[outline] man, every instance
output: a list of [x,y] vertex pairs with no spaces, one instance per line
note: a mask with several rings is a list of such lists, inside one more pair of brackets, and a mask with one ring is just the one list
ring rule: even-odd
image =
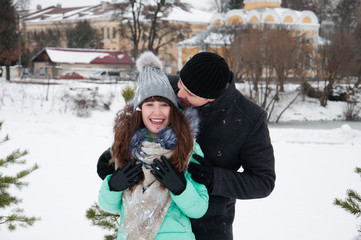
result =
[[[267,113],[260,107],[245,97],[236,89],[233,75],[224,59],[215,53],[201,52],[192,57],[181,70],[179,79],[169,78],[173,86],[177,85],[177,95],[183,105],[190,105],[199,109],[201,122],[197,140],[204,154],[204,158],[195,156],[202,165],[190,164],[188,170],[195,181],[206,185],[210,196],[208,210],[204,217],[197,219],[192,219],[192,228],[197,240],[233,240],[232,226],[235,214],[235,207],[236,199],[251,199],[267,197],[272,191],[275,183],[274,156],[266,119]],[[105,151],[99,159],[98,164],[98,175],[103,178],[114,171],[108,164],[110,157],[109,151]]]

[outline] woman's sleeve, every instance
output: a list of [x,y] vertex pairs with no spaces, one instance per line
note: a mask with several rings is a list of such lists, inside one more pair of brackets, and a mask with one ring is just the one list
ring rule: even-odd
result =
[[[202,184],[196,182],[191,178],[191,174],[187,171],[185,173],[186,182],[187,182],[186,188],[180,195],[175,195],[170,192],[171,196],[173,200],[181,210],[184,214],[190,218],[199,218],[203,216],[206,212],[208,208],[209,195],[206,187]],[[203,154],[198,144],[196,142],[193,151],[193,153],[203,156]],[[192,156],[191,161],[196,162]]]
[[108,175],[104,180],[100,189],[98,197],[98,202],[100,207],[107,212],[116,214],[121,212],[122,208],[122,197],[123,191],[111,191],[108,184],[109,180],[112,175]]

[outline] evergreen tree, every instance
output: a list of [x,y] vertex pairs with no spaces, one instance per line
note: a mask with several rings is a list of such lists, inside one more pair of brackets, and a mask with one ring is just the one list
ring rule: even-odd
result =
[[241,9],[243,8],[243,4],[244,0],[229,0],[228,5],[229,10],[236,9]]
[[11,62],[17,59],[18,55],[18,51],[17,47],[18,43],[17,24],[17,12],[14,5],[12,0],[2,0],[0,10],[0,64],[4,64],[6,67],[6,79],[10,81],[10,66]]
[[[342,208],[347,212],[351,213],[352,215],[356,215],[356,218],[359,218],[361,215],[361,195],[355,191],[351,189],[348,189],[347,192],[347,198],[344,200],[343,200],[336,198],[333,203],[333,204]],[[355,173],[359,174],[361,177],[361,169],[360,167],[356,167],[355,169]],[[357,231],[361,232],[361,225],[360,227],[359,225],[360,229]]]
[[[0,209],[7,209],[0,212],[0,227],[2,223],[6,225],[10,231],[14,231],[18,226],[25,227],[32,226],[36,221],[41,219],[34,217],[28,217],[23,214],[23,209],[19,208],[15,208],[10,211],[6,211],[10,206],[14,206],[19,204],[22,200],[17,197],[12,195],[9,191],[13,186],[21,190],[21,188],[28,185],[28,182],[24,182],[23,179],[25,177],[37,169],[38,169],[38,165],[36,164],[30,168],[20,171],[13,176],[5,175],[5,170],[10,166],[16,164],[22,165],[27,162],[21,158],[28,154],[28,151],[22,151],[17,149],[9,155],[4,158],[0,158]],[[7,134],[3,139],[0,139],[0,144],[2,144],[10,139]],[[1,131],[3,122],[0,122],[0,131]],[[7,214],[3,212],[9,212]]]
[[66,31],[67,43],[67,47],[70,48],[77,48],[96,49],[100,49],[104,46],[103,45],[99,36],[96,29],[92,28],[88,21],[84,20],[77,23],[75,27],[71,28]]

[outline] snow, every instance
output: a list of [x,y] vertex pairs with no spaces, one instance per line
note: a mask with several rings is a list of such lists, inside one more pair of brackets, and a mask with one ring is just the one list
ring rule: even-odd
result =
[[188,13],[178,7],[175,7],[165,19],[168,20],[176,21],[180,21],[182,22],[186,20],[191,22],[194,23],[203,23],[208,24],[210,21],[213,14],[212,12],[207,12],[193,8],[190,9]]
[[[28,216],[38,216],[42,219],[32,227],[10,232],[1,224],[1,239],[8,240],[31,239],[35,240],[92,239],[103,239],[105,232],[99,228],[92,226],[85,216],[85,212],[96,201],[101,182],[96,172],[96,163],[101,153],[112,144],[112,124],[116,111],[124,107],[124,101],[121,96],[121,89],[127,86],[134,86],[134,82],[126,82],[119,84],[98,84],[73,81],[63,81],[56,85],[41,85],[9,83],[0,78],[0,120],[5,121],[0,135],[1,139],[7,132],[12,140],[0,146],[0,158],[18,148],[30,150],[26,158],[28,165],[5,169],[11,173],[38,163],[41,167],[25,179],[31,184],[21,191],[14,190],[15,194],[24,200],[20,205]],[[254,200],[237,200],[236,215],[234,226],[234,239],[257,240],[261,239],[278,240],[354,240],[357,235],[358,219],[332,204],[335,197],[344,199],[348,188],[360,190],[360,177],[353,172],[356,166],[360,166],[361,146],[361,122],[342,122],[343,103],[329,102],[327,108],[320,107],[318,102],[307,98],[304,102],[300,98],[283,116],[279,124],[269,124],[276,160],[277,186],[268,198]],[[77,117],[72,110],[72,102],[65,95],[97,88],[99,95],[105,99],[112,97],[113,101],[109,111],[94,110],[88,118]]]

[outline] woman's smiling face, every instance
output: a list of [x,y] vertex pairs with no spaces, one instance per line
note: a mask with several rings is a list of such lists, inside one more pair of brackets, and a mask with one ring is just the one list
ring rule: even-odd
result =
[[165,102],[159,101],[151,101],[147,102],[143,102],[141,109],[143,123],[150,133],[158,134],[160,130],[168,126],[171,107]]

